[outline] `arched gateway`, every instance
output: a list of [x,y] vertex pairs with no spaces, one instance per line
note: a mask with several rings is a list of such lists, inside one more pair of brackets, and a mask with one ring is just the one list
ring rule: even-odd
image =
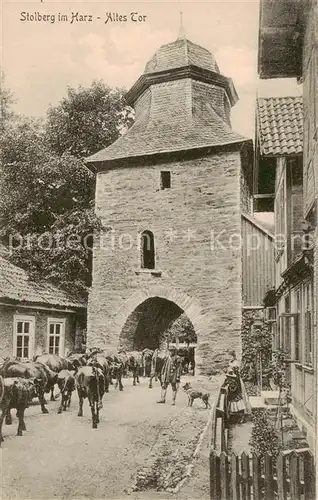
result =
[[96,175],[96,212],[109,229],[94,245],[93,279],[88,308],[88,346],[97,345],[118,348],[119,344],[130,347],[157,346],[162,334],[179,314],[185,314],[193,326],[197,339],[197,367],[199,372],[211,373],[223,368],[228,356],[227,349],[241,350],[242,280],[241,247],[237,245],[241,234],[241,210],[248,211],[251,184],[252,144],[231,129],[230,112],[238,98],[232,80],[220,74],[216,61],[210,52],[184,38],[179,38],[175,42],[162,46],[146,65],[144,72],[128,93],[127,100],[135,109],[135,123],[127,132],[111,145],[86,160],[86,164]]
[[185,317],[188,331],[181,331],[180,334],[187,335],[193,340],[197,338],[200,327],[201,310],[198,302],[183,293],[179,293],[172,289],[163,287],[140,291],[125,302],[118,312],[115,321],[119,332],[119,342],[121,346],[128,350],[141,350],[146,347],[153,349],[158,348],[166,341],[165,336],[180,317]]

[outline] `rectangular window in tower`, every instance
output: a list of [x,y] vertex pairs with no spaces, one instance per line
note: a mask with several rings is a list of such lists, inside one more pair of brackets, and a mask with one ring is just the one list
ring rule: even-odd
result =
[[171,188],[171,172],[169,171],[162,171],[160,172],[161,184],[161,190],[167,189]]

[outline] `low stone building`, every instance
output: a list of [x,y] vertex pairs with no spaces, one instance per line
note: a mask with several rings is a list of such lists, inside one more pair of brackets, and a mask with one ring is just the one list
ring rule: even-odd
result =
[[86,305],[78,300],[74,300],[63,291],[46,282],[32,282],[24,270],[10,263],[2,251],[0,258],[0,357],[18,357],[24,359],[31,359],[36,354],[47,352],[64,356],[68,351],[81,350],[86,317]]
[[230,110],[238,99],[232,80],[220,74],[216,61],[209,51],[182,37],[173,42],[162,46],[146,65],[145,71],[127,94],[127,100],[136,110],[135,124],[112,145],[87,159],[87,166],[96,173],[96,212],[109,229],[98,236],[94,244],[93,279],[88,308],[88,345],[115,348],[121,345],[129,349],[158,346],[165,331],[184,312],[194,327],[197,338],[197,363],[199,370],[206,373],[224,366],[228,349],[236,349],[239,355],[241,350],[242,292],[242,249],[241,238],[242,224],[241,213],[249,213],[251,209],[251,197],[253,150],[252,142],[231,130]]

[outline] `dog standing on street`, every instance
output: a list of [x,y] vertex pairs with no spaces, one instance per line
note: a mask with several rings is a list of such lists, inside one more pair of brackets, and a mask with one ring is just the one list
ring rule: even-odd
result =
[[188,397],[188,406],[192,406],[195,399],[200,399],[204,402],[206,409],[211,408],[209,401],[210,393],[199,390],[191,387],[191,384],[187,382],[183,387],[184,391],[187,393]]

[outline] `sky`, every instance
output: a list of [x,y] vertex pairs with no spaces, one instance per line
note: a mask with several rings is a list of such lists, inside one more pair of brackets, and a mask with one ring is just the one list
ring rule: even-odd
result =
[[[106,84],[129,89],[142,73],[146,63],[160,46],[177,38],[180,25],[180,11],[182,11],[183,29],[188,39],[212,51],[219,66],[221,73],[232,78],[240,99],[232,110],[232,128],[244,136],[254,138],[254,117],[256,96],[301,95],[301,87],[293,80],[257,81],[257,54],[259,7],[258,0],[186,1],[177,0],[140,2],[135,0],[113,2],[95,1],[56,1],[2,0],[2,43],[1,66],[5,74],[5,86],[12,90],[16,99],[15,109],[20,113],[33,116],[44,116],[50,103],[55,106],[66,93],[67,86],[75,87],[79,85],[89,86],[94,79],[102,79]],[[32,21],[32,16],[48,16],[48,20]],[[136,22],[131,19],[131,12],[138,12]],[[111,13],[113,20],[106,21],[107,13]],[[67,17],[67,21],[59,19],[59,14]],[[119,20],[119,16],[127,16],[127,20]]]

